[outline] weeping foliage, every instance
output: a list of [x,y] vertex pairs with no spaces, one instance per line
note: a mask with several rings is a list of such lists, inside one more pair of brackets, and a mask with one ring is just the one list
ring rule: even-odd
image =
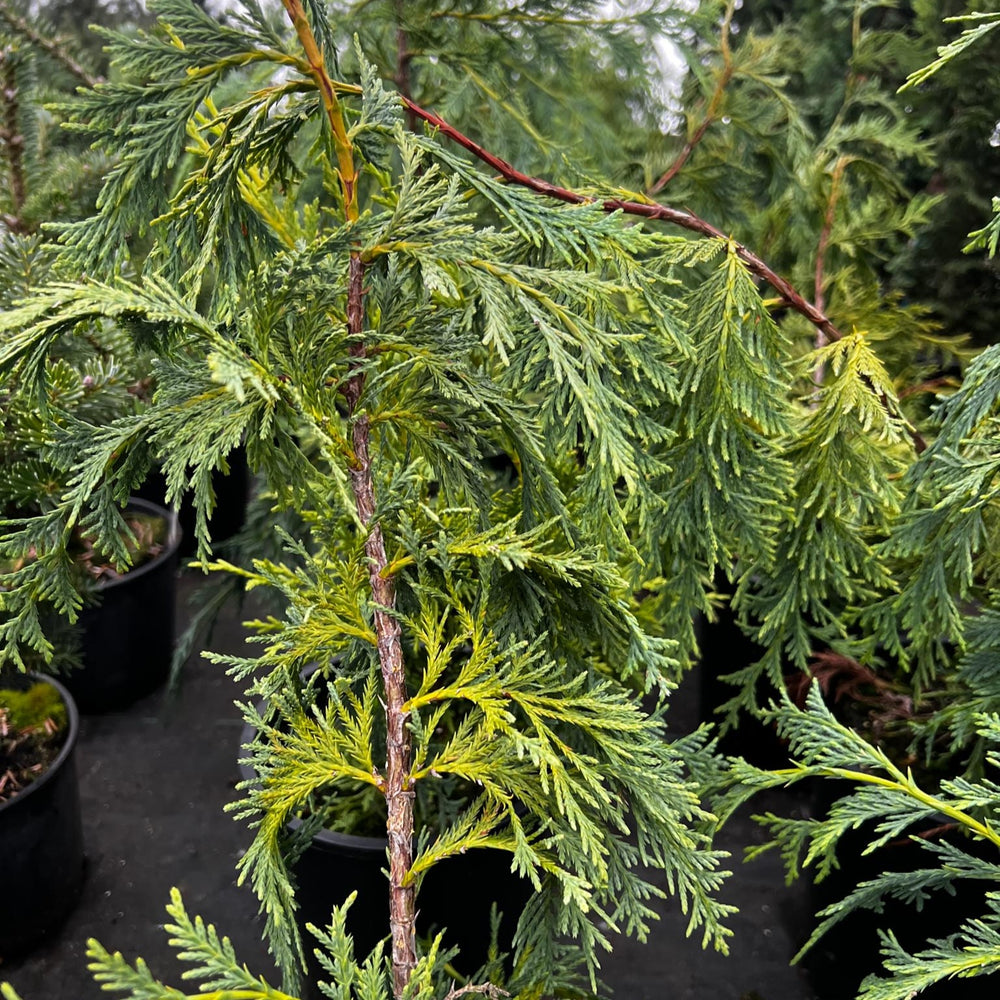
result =
[[[222,23],[188,0],[157,0],[158,27],[132,35],[103,32],[116,74],[59,109],[112,165],[92,216],[52,227],[58,273],[0,314],[0,371],[26,421],[43,420],[42,459],[68,471],[37,512],[0,525],[0,660],[21,664],[24,650],[53,655],[45,610],[73,618],[81,605],[66,542],[76,530],[126,564],[120,508],[155,460],[163,467],[170,503],[192,495],[201,568],[277,594],[283,611],[249,624],[258,657],[212,657],[250,685],[245,713],[259,734],[246,753],[257,773],[236,810],[256,831],[240,871],[255,889],[287,988],[295,989],[306,946],[294,922],[291,818],[348,830],[384,805],[386,726],[379,675],[380,619],[398,624],[407,671],[405,708],[414,752],[407,777],[422,817],[406,884],[418,886],[429,867],[463,850],[503,850],[536,891],[519,922],[508,990],[527,999],[572,988],[594,990],[608,928],[646,937],[655,896],[675,894],[705,944],[726,950],[728,907],[715,897],[724,877],[696,780],[715,766],[707,733],[668,743],[661,718],[670,688],[695,656],[694,614],[707,611],[715,579],[731,583],[742,623],[765,649],[762,659],[739,674],[733,707],[752,705],[759,676],[779,685],[786,665],[804,668],[814,647],[853,642],[862,604],[874,602],[880,634],[915,632],[920,573],[898,593],[894,569],[918,556],[907,532],[966,533],[924,576],[954,593],[944,617],[973,593],[971,518],[988,517],[992,465],[972,454],[965,487],[935,478],[989,421],[969,422],[965,400],[990,413],[990,359],[941,412],[941,433],[899,488],[913,436],[889,374],[870,346],[895,324],[919,345],[935,342],[925,314],[878,292],[871,246],[919,226],[927,200],[906,201],[892,171],[903,157],[924,155],[920,138],[860,78],[828,133],[817,139],[782,94],[782,64],[752,38],[736,52],[725,38],[735,5],[722,6],[721,69],[696,46],[692,57],[712,139],[695,151],[695,182],[757,135],[784,164],[766,221],[780,254],[796,255],[819,218],[827,246],[815,291],[858,328],[825,347],[763,292],[734,238],[685,239],[606,209],[624,194],[616,179],[585,182],[587,196],[559,202],[504,181],[415,120],[388,85],[389,5],[369,4],[358,38],[356,5],[302,5],[319,52],[308,55],[296,33],[253,2]],[[560,159],[535,133],[576,96],[541,86],[510,87],[535,48],[549,54],[593,3],[406,11],[401,28],[448,55],[409,69],[445,112],[471,116],[506,81],[509,148],[551,165]],[[149,357],[148,397],[124,413],[80,411],[56,420],[60,350],[104,328]],[[215,559],[207,522],[214,503],[211,476],[241,443],[285,529],[271,551],[238,562]],[[227,945],[173,902],[177,939],[215,989],[280,996],[236,967]],[[355,962],[338,911],[323,942],[331,996],[381,997],[388,989],[380,955]],[[685,37],[679,15],[653,3],[625,27],[595,26],[610,66],[657,28]],[[107,986],[154,996],[157,981],[92,945],[93,969]],[[406,996],[444,995],[434,950],[417,967]],[[464,55],[469,32],[487,33],[496,61]],[[607,117],[595,116],[594,153],[611,143]],[[652,98],[630,121],[636,130],[664,108]],[[746,794],[773,779],[736,768]],[[719,10],[709,3],[689,23],[705,32]],[[391,580],[395,603],[382,608],[371,588]],[[375,509],[362,510],[358,481],[367,477]],[[371,563],[376,531],[385,549],[385,565]],[[640,710],[638,693],[656,694],[658,708]]]
[[[158,30],[129,37],[107,34],[118,75],[67,108],[76,129],[116,158],[93,217],[59,227],[59,266],[90,277],[42,287],[3,314],[0,365],[30,399],[50,390],[52,352],[97,323],[111,323],[155,355],[148,403],[110,419],[73,419],[54,434],[47,453],[72,463],[72,474],[42,515],[7,523],[3,549],[20,567],[3,578],[4,657],[49,643],[38,608],[77,612],[64,539],[79,527],[113,552],[120,544],[119,505],[156,459],[166,475],[168,502],[193,493],[204,566],[279,593],[285,613],[253,624],[261,658],[225,661],[265,703],[245,710],[261,734],[249,751],[258,774],[239,810],[257,830],[241,869],[260,897],[270,944],[290,984],[301,956],[288,863],[287,819],[325,800],[314,815],[342,827],[379,795],[385,723],[379,704],[373,600],[353,482],[359,421],[365,421],[374,494],[408,662],[413,783],[429,815],[407,880],[418,884],[428,867],[469,848],[502,850],[538,890],[518,925],[511,989],[534,996],[581,976],[593,989],[608,927],[645,937],[654,896],[675,893],[706,943],[725,950],[727,907],[715,898],[724,875],[688,768],[708,751],[704,734],[677,746],[665,742],[661,720],[638,709],[634,688],[667,690],[678,643],[643,628],[622,566],[650,548],[630,527],[666,509],[655,482],[666,475],[664,446],[677,432],[663,408],[678,404],[694,353],[687,294],[673,270],[693,259],[686,242],[631,225],[593,205],[561,206],[502,185],[430,136],[407,131],[399,102],[356,48],[361,84],[338,82],[349,138],[335,137],[297,40],[251,4],[240,21],[222,25],[183,0],[163,0]],[[241,566],[210,559],[211,474],[241,441],[279,509],[298,512],[302,533],[285,537],[285,555]],[[344,200],[337,146],[346,140],[360,157],[361,210],[355,220]],[[347,333],[351,260],[365,266],[365,321],[361,338]],[[141,992],[147,974],[104,956],[94,962],[106,982]],[[728,265],[747,305],[753,288],[731,256]],[[300,670],[320,662],[329,680],[303,683]],[[336,29],[310,14],[314,31],[332,44]],[[348,385],[361,389],[356,405],[344,405]]]
[[[875,746],[836,720],[814,685],[803,711],[788,704],[772,711],[780,734],[789,741],[793,767],[765,773],[737,760],[732,763],[728,787],[715,804],[723,819],[759,790],[810,779],[832,779],[849,783],[849,791],[835,801],[824,818],[793,819],[770,814],[757,817],[770,833],[771,841],[750,851],[751,856],[773,848],[781,852],[790,879],[811,868],[819,881],[837,866],[837,846],[847,831],[863,830],[866,854],[906,837],[926,855],[925,866],[905,871],[886,871],[858,885],[846,898],[827,907],[799,955],[809,949],[828,929],[862,908],[881,914],[886,900],[897,900],[919,909],[933,906],[940,893],[953,893],[956,882],[968,879],[984,887],[982,909],[960,920],[948,938],[928,940],[926,949],[910,953],[901,948],[889,927],[881,933],[884,973],[869,975],[862,985],[858,1000],[906,1000],[937,981],[992,974],[1000,968],[1000,911],[995,887],[1000,877],[1000,838],[995,831],[1000,799],[1000,788],[993,775],[999,763],[1000,718],[994,714],[977,714],[975,723],[986,747],[987,775],[975,782],[960,778],[942,779],[936,786],[919,780]],[[947,839],[922,835],[943,823],[951,832]]]
[[[76,662],[66,628],[51,616],[50,609],[73,619],[93,589],[90,578],[77,561],[95,511],[86,497],[81,501],[76,522],[81,530],[75,531],[62,511],[63,498],[76,476],[75,451],[60,449],[59,442],[74,427],[104,425],[137,412],[141,363],[127,336],[108,318],[93,323],[78,336],[57,336],[37,358],[29,377],[27,367],[7,380],[4,405],[0,410],[0,505],[5,529],[0,546],[0,566],[5,578],[3,599],[24,612],[0,617],[5,659],[22,668],[36,668],[46,661],[58,667]],[[36,237],[7,233],[0,244],[0,284],[11,298],[25,293],[32,283],[52,275],[53,260]],[[115,565],[126,566],[133,558],[129,546],[133,541],[118,510],[108,510],[105,530],[92,540],[94,549]]]
[[895,481],[902,465],[893,448],[905,438],[904,422],[897,412],[886,372],[858,332],[806,357],[807,366],[821,365],[830,369],[825,384],[815,391],[810,411],[799,414],[800,433],[781,457],[795,470],[793,514],[779,528],[776,549],[786,566],[783,573],[772,572],[770,563],[760,559],[741,579],[734,604],[761,624],[757,637],[766,654],[731,677],[740,687],[728,708],[753,707],[758,677],[765,676],[780,690],[787,663],[804,670],[814,650],[846,639],[850,608],[862,607],[894,587],[889,561],[880,557],[876,546],[892,525],[902,499]]

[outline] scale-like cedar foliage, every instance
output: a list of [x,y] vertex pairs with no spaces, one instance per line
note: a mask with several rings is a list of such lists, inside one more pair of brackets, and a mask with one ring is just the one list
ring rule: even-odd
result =
[[[724,4],[718,63],[695,46],[706,123],[688,122],[691,194],[711,188],[712,162],[741,156],[747,142],[784,132],[763,160],[783,163],[788,191],[768,198],[761,237],[790,258],[822,228],[807,274],[853,332],[807,353],[808,340],[837,331],[746,247],[687,212],[668,216],[701,238],[664,233],[648,196],[590,176],[579,193],[530,179],[419,108],[397,63],[397,94],[385,86],[386,22],[373,18],[360,38],[316,1],[285,0],[292,28],[251,2],[223,23],[187,0],[157,0],[158,28],[135,35],[104,33],[116,74],[60,110],[112,165],[93,216],[53,228],[62,281],[38,288],[0,317],[0,372],[28,399],[43,399],[53,384],[52,354],[93,323],[110,322],[155,359],[149,404],[111,420],[71,419],[54,429],[45,457],[72,465],[73,475],[41,515],[4,522],[0,656],[19,663],[24,649],[51,652],[40,610],[74,616],[79,606],[64,543],[76,528],[124,562],[119,505],[158,459],[171,502],[193,493],[203,565],[280,594],[285,612],[251,624],[260,658],[221,658],[266,704],[245,710],[261,734],[248,751],[259,775],[238,809],[257,829],[241,869],[259,894],[274,955],[293,984],[304,945],[294,924],[286,819],[304,811],[343,828],[375,799],[400,821],[400,797],[417,799],[417,848],[392,875],[394,916],[412,914],[411,892],[429,866],[466,849],[504,849],[537,890],[519,923],[509,989],[526,997],[595,982],[606,926],[645,936],[654,894],[674,892],[706,942],[725,950],[727,907],[715,898],[723,877],[693,777],[713,771],[706,734],[667,743],[660,716],[637,707],[636,690],[665,692],[694,654],[693,613],[708,610],[712,580],[729,578],[743,622],[765,648],[762,660],[739,673],[735,707],[751,703],[762,673],[778,685],[787,663],[803,669],[816,645],[857,643],[857,621],[875,621],[887,647],[922,654],[937,623],[955,633],[958,604],[974,594],[978,509],[989,510],[990,451],[968,453],[956,487],[954,457],[987,422],[968,424],[969,407],[991,413],[990,356],[940,415],[940,436],[898,486],[915,437],[871,342],[902,329],[911,345],[937,345],[924,313],[880,291],[868,248],[920,225],[931,202],[907,199],[892,173],[903,158],[924,156],[922,140],[860,76],[830,129],[816,140],[782,93],[780,58],[753,39],[732,48],[733,3]],[[296,512],[300,525],[279,554],[242,566],[210,559],[211,475],[241,442],[278,512]],[[530,26],[540,51],[572,27],[560,3],[476,14],[410,15],[399,29],[461,53],[466,31],[487,32],[509,87]],[[354,963],[339,911],[324,942],[331,996],[443,996],[435,957],[394,959],[392,987],[378,959]],[[175,900],[176,939],[216,988],[278,996],[242,971],[212,930],[190,923]],[[536,126],[569,96],[526,88],[524,105],[504,107],[520,130],[511,148],[545,152]],[[93,967],[105,983],[144,997],[162,990],[153,978],[92,946]],[[892,570],[921,557],[912,536],[931,532],[960,542],[930,555],[898,596]],[[457,69],[476,94],[497,106],[487,75],[466,58]],[[914,609],[929,585],[948,591],[938,619],[918,618]],[[468,95],[450,89],[437,106],[469,115]],[[744,795],[777,779],[737,768]],[[456,67],[422,75],[431,100]],[[601,30],[609,54],[640,37]],[[595,152],[609,147],[606,120],[595,118]],[[815,705],[802,727],[832,732]],[[655,9],[634,30],[671,22]],[[785,298],[763,300],[762,276]],[[858,7],[855,56],[865,54]]]
[[[912,954],[901,948],[889,928],[882,936],[885,976],[871,975],[863,982],[858,1000],[907,1000],[931,984],[952,978],[987,975],[1000,969],[1000,913],[995,892],[988,891],[1000,878],[1000,838],[996,831],[1000,786],[992,778],[939,780],[937,788],[919,780],[875,746],[836,720],[814,685],[803,711],[788,705],[773,712],[780,733],[788,740],[794,766],[766,773],[734,760],[728,790],[715,805],[723,819],[760,790],[820,777],[850,783],[854,787],[834,803],[824,817],[800,819],[782,817],[769,813],[757,818],[768,828],[773,840],[751,851],[751,857],[774,847],[781,851],[790,879],[811,867],[820,880],[838,865],[836,850],[845,833],[863,829],[868,853],[907,837],[926,854],[926,866],[904,871],[887,871],[861,884],[844,899],[827,907],[799,955],[808,950],[829,928],[862,908],[882,912],[885,900],[895,899],[918,908],[934,905],[935,893],[954,893],[954,883],[968,879],[984,887],[981,909],[955,925],[946,939],[930,940],[926,949]],[[975,722],[987,748],[986,760],[991,770],[999,766],[1000,717],[980,713]],[[947,836],[927,835],[928,828]]]
[[[505,849],[538,890],[519,923],[512,988],[527,995],[556,988],[580,967],[593,984],[607,925],[645,936],[651,896],[672,890],[708,943],[726,948],[719,858],[701,830],[707,822],[688,772],[705,742],[666,743],[661,721],[640,711],[627,684],[663,689],[676,668],[673,643],[643,630],[618,563],[649,547],[628,537],[633,517],[651,526],[664,501],[652,487],[667,474],[662,447],[676,433],[659,410],[678,401],[693,351],[687,296],[673,271],[707,256],[676,237],[630,225],[596,205],[562,206],[500,183],[430,137],[407,131],[399,101],[356,50],[361,80],[317,87],[336,64],[309,65],[300,41],[250,6],[240,26],[222,25],[183,0],[163,0],[160,30],[135,37],[107,36],[118,76],[81,96],[71,111],[77,127],[115,158],[94,217],[60,227],[60,264],[89,278],[48,285],[4,314],[0,364],[28,392],[44,390],[55,345],[97,320],[112,320],[156,354],[150,405],[108,422],[74,421],[59,430],[51,454],[75,457],[74,476],[46,514],[6,525],[3,642],[7,659],[26,646],[46,649],[37,609],[77,610],[62,539],[78,524],[104,549],[120,551],[118,506],[156,456],[162,462],[170,501],[194,491],[201,555],[209,552],[210,475],[242,440],[280,508],[299,511],[307,533],[287,540],[288,562],[263,561],[243,572],[249,584],[275,587],[288,602],[283,617],[255,623],[265,654],[235,669],[268,671],[255,690],[271,697],[252,754],[261,777],[243,804],[258,830],[242,867],[260,895],[272,948],[291,981],[300,951],[285,847],[285,821],[325,789],[358,783],[384,789],[389,778],[376,753],[396,710],[409,720],[413,754],[404,765],[408,788],[442,782],[453,819],[445,828],[424,827],[400,891],[442,858],[471,849]],[[407,662],[407,699],[382,717],[375,678],[386,630],[371,574],[394,585],[392,615]],[[741,304],[756,296],[741,263],[722,246],[725,285],[740,287]],[[311,661],[322,663],[330,682],[301,688],[298,672]],[[326,20],[308,7],[309,36],[333,42]],[[139,984],[111,961],[102,974],[126,988]],[[372,569],[370,541],[377,524],[386,562]],[[148,243],[140,277],[133,274],[131,246]],[[364,268],[363,321],[352,274]],[[316,715],[307,707],[322,691],[327,705]],[[742,323],[724,303],[727,324]]]

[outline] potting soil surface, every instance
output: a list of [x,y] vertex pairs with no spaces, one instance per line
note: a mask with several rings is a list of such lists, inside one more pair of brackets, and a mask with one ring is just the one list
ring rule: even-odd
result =
[[[180,888],[189,914],[199,914],[231,939],[239,960],[274,983],[278,980],[262,940],[256,900],[248,886],[237,886],[236,865],[251,839],[247,824],[222,811],[236,797],[241,718],[232,701],[243,693],[221,669],[196,655],[186,664],[177,693],[157,692],[121,713],[84,717],[77,756],[88,867],[80,905],[57,933],[26,957],[0,965],[0,981],[7,979],[25,1000],[95,1000],[105,994],[87,973],[86,942],[91,937],[133,962],[140,955],[158,978],[187,993],[197,993],[196,981],[184,981],[163,929],[171,886]],[[738,815],[725,829],[719,845],[733,853],[723,898],[740,909],[729,921],[733,931],[729,956],[702,949],[699,932],[686,936],[687,919],[674,898],[656,903],[661,916],[645,944],[612,935],[614,952],[602,960],[603,980],[622,1000],[812,1000],[805,972],[788,964],[809,925],[804,885],[784,886],[779,857],[770,852],[746,865],[741,860],[745,846],[762,841],[763,833],[747,815]],[[245,636],[235,607],[224,614],[210,642],[214,650],[246,654]],[[669,720],[678,731],[697,724],[697,686],[693,679],[674,694]],[[191,614],[189,599],[202,578],[194,574],[181,577],[179,621]],[[801,809],[792,799],[754,803],[754,811]]]

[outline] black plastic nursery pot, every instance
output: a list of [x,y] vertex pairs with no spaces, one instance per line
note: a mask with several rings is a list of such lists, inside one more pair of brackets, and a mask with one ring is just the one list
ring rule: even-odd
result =
[[[480,849],[445,859],[427,871],[418,895],[417,934],[428,940],[443,930],[443,946],[460,949],[453,963],[460,973],[471,975],[487,961],[491,937],[491,915],[494,904],[502,916],[498,936],[499,951],[509,953],[518,920],[532,892],[531,883],[511,872],[511,854],[493,849]],[[356,956],[365,957],[389,932],[388,840],[381,837],[348,835],[321,829],[293,866],[298,907],[297,919],[310,963],[310,976],[314,982],[320,971],[311,956],[315,941],[305,928],[307,922],[322,928],[329,924],[332,907],[342,904],[352,892],[358,894],[348,913],[347,931],[353,936]],[[248,745],[254,737],[254,727],[246,725],[242,733],[241,745]],[[256,776],[251,766],[240,764],[243,780],[253,780]],[[296,829],[302,821],[293,818],[289,828]]]
[[[212,486],[216,499],[215,507],[208,521],[208,527],[213,543],[230,538],[243,528],[250,493],[251,477],[245,448],[241,446],[232,451],[227,457],[229,472],[225,474],[218,470],[212,472]],[[195,531],[196,516],[193,504],[186,496],[177,511],[181,532],[180,556],[185,557],[194,555],[197,545]],[[165,506],[166,478],[158,468],[150,472],[136,495],[141,499]]]
[[98,588],[100,603],[82,610],[80,621],[83,665],[66,676],[65,682],[83,713],[99,713],[123,708],[162,685],[169,676],[175,631],[176,580],[181,533],[176,513],[145,500],[134,498],[129,501],[129,509],[163,518],[168,525],[163,550],[152,559],[116,579],[101,582]]
[[4,675],[4,687],[45,681],[57,690],[67,709],[67,733],[59,755],[43,774],[0,806],[0,945],[0,963],[23,954],[52,936],[67,918],[79,899],[84,877],[84,856],[80,803],[75,763],[75,752],[79,730],[79,716],[71,694],[58,681],[37,675],[20,675],[19,679]]
[[[417,934],[428,939],[444,931],[444,946],[460,949],[453,963],[460,972],[470,975],[486,962],[491,936],[491,908],[494,903],[502,916],[498,940],[499,950],[509,953],[518,919],[531,893],[530,883],[510,872],[511,854],[501,851],[483,848],[445,859],[427,872],[418,897]],[[325,830],[318,833],[294,867],[301,922],[323,927],[329,923],[332,906],[341,904],[353,891],[359,894],[349,912],[348,931],[353,935],[357,954],[366,956],[389,931],[389,898],[387,842],[384,838],[344,835]]]

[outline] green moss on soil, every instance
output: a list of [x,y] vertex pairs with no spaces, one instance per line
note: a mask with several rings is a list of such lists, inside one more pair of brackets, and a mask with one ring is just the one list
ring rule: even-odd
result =
[[51,720],[60,731],[67,725],[67,715],[66,708],[59,693],[52,685],[38,681],[26,690],[0,689],[0,712],[5,715],[9,727],[22,732],[38,728],[44,728],[47,720]]
[[48,683],[36,682],[26,689],[16,688],[0,688],[0,805],[5,803],[42,776],[58,757],[67,737],[68,723],[67,709],[58,691]]

